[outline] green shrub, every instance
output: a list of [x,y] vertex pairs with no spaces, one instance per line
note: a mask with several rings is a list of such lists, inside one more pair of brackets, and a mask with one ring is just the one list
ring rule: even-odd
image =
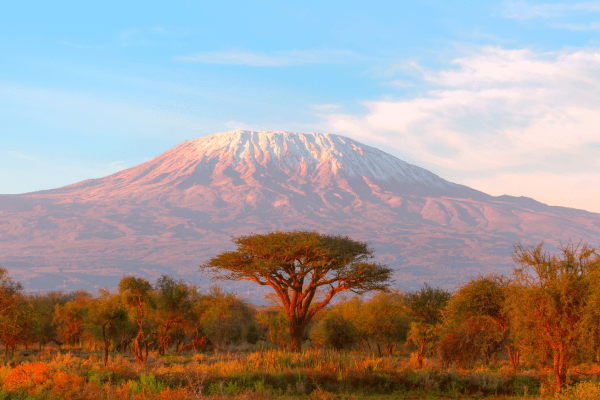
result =
[[99,385],[108,382],[108,381],[115,382],[119,381],[119,377],[116,373],[112,371],[102,370],[91,370],[87,372],[88,379],[90,383],[94,383]]
[[349,349],[357,343],[357,330],[351,322],[343,318],[343,316],[334,312],[330,312],[311,330],[310,335],[311,340],[318,346],[329,346],[337,350],[345,350]]
[[517,375],[513,377],[510,386],[510,392],[516,395],[521,395],[525,396],[530,395],[539,395],[540,382],[526,375]]
[[138,382],[132,381],[131,384],[131,390],[134,394],[145,393],[159,393],[163,391],[166,387],[165,383],[158,379],[152,374],[141,374],[140,378]]
[[248,326],[248,327],[245,334],[245,339],[248,343],[252,344],[256,344],[258,341],[260,337],[257,327],[253,324],[252,324]]
[[554,396],[556,400],[595,400],[600,399],[600,384],[597,382],[591,382],[587,381],[585,382],[581,382],[569,387],[565,388],[562,393],[558,393]]
[[[495,373],[486,369],[479,369],[481,370],[476,370],[467,376],[468,383],[476,387],[481,391],[488,394],[492,394],[496,393],[504,388],[506,384],[506,378],[500,373]],[[537,383],[531,384],[527,381],[529,386],[527,390],[530,395],[533,392],[538,389]],[[521,392],[515,394],[523,394],[523,388]],[[519,388],[523,387],[521,382]]]

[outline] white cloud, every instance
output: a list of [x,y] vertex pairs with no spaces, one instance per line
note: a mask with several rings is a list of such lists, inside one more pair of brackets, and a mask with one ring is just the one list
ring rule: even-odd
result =
[[269,54],[265,54],[257,53],[245,50],[232,50],[230,51],[210,51],[197,53],[193,55],[176,57],[177,60],[182,61],[214,64],[241,65],[256,67],[274,67],[293,66],[309,64],[327,64],[344,63],[360,57],[352,51],[342,50],[301,50],[273,52]]
[[[341,113],[329,113],[324,123],[323,130],[349,135],[377,146],[393,149],[394,153],[408,160],[421,160],[428,169],[443,171],[443,176],[494,194],[526,195],[551,204],[586,208],[600,213],[600,185],[594,184],[600,176],[600,105],[600,50],[587,50],[539,53],[529,49],[509,50],[498,47],[485,47],[452,61],[452,68],[424,73],[423,78],[433,88],[420,97],[402,100],[382,100],[365,102],[368,112],[360,116]],[[568,191],[569,195],[557,195],[557,185]]]
[[545,18],[554,18],[567,16],[582,12],[600,12],[600,2],[587,2],[567,4],[565,3],[536,3],[521,1],[505,1],[502,5],[502,15],[506,18],[522,19]]

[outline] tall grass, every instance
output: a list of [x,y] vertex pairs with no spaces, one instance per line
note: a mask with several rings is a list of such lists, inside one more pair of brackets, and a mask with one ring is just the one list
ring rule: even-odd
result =
[[[47,350],[26,357],[22,357],[0,367],[0,400],[51,399],[182,399],[215,398],[269,399],[282,397],[327,398],[401,398],[413,396],[424,398],[477,396],[491,398],[551,398],[554,394],[546,371],[529,371],[514,373],[506,363],[493,367],[480,366],[470,370],[444,368],[433,360],[428,360],[424,369],[417,371],[409,358],[395,356],[379,357],[357,352],[341,352],[329,350],[308,350],[298,353],[275,350],[179,356],[172,355],[160,358],[149,357],[147,364],[139,367],[133,358],[122,355],[113,356],[105,368],[98,353],[89,351],[53,352]],[[600,399],[600,386],[594,382],[580,383],[555,396],[559,400]],[[596,379],[591,375],[586,377],[581,367],[577,379]],[[599,369],[595,366],[586,369],[596,374]]]

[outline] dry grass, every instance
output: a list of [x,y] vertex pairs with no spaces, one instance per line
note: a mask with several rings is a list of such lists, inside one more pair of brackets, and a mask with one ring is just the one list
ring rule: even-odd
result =
[[[424,369],[416,371],[409,357],[377,357],[356,352],[350,353],[320,350],[313,350],[297,353],[274,350],[251,352],[238,352],[181,356],[150,357],[145,365],[139,367],[131,357],[117,354],[111,357],[107,367],[102,366],[99,353],[74,349],[65,353],[46,349],[30,356],[18,358],[0,367],[0,400],[51,399],[103,399],[244,399],[253,400],[283,398],[337,399],[384,398],[406,399],[411,398],[468,398],[479,397],[494,398],[551,397],[552,389],[547,370],[513,373],[506,363],[490,368],[482,366],[469,370],[445,369],[437,362],[428,360]],[[597,381],[600,374],[599,365],[581,365],[573,369],[572,380]],[[563,395],[562,399],[584,399],[580,393],[600,393],[600,387],[596,384],[589,385]]]

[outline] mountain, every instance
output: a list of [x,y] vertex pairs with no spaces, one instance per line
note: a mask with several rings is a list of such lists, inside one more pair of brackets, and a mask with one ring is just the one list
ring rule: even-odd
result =
[[[232,131],[184,142],[148,162],[103,178],[84,181],[61,188],[18,195],[0,195],[0,263],[28,288],[39,289],[114,287],[123,274],[142,274],[151,279],[165,273],[199,282],[198,265],[209,257],[232,247],[231,236],[277,230],[310,229],[327,233],[342,234],[371,243],[379,260],[395,268],[395,284],[402,289],[418,288],[424,281],[451,289],[475,274],[493,272],[510,273],[512,246],[519,241],[526,243],[546,242],[551,250],[570,238],[594,244],[600,242],[600,214],[560,207],[551,207],[531,199],[506,196],[494,197],[468,187],[449,182],[424,169],[407,163],[382,151],[342,136],[314,133]],[[241,283],[229,287],[255,297],[262,295],[258,288]]]

